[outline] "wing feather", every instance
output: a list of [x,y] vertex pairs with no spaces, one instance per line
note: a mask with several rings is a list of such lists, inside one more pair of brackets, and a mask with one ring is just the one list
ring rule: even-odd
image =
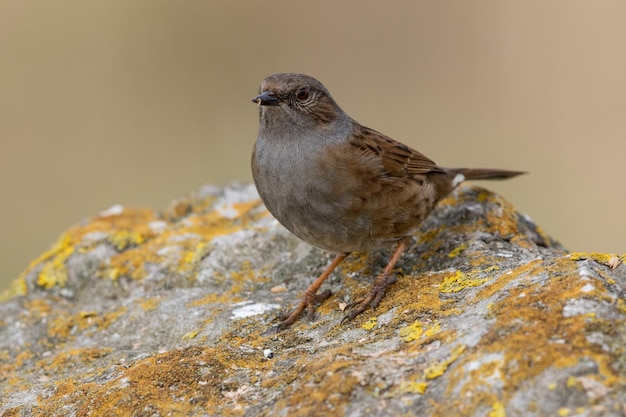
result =
[[384,169],[391,175],[401,177],[410,176],[435,172],[445,172],[442,168],[438,167],[434,162],[421,153],[385,135],[374,130],[362,126],[356,125],[354,129],[350,144],[362,152],[374,154],[380,158]]

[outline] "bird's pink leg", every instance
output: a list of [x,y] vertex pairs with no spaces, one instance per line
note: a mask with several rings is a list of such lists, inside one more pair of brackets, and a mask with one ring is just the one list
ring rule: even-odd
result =
[[366,297],[354,303],[349,311],[342,320],[343,323],[351,320],[366,310],[370,306],[374,309],[378,306],[385,293],[385,289],[387,285],[395,282],[395,279],[390,279],[389,275],[406,248],[408,246],[409,238],[403,238],[398,244],[391,258],[386,266],[373,283],[372,288]]
[[316,308],[317,304],[330,297],[330,291],[325,291],[319,294],[317,292],[321,286],[333,271],[350,253],[344,253],[338,255],[320,276],[316,279],[314,283],[309,286],[305,292],[304,296],[296,308],[290,313],[278,325],[278,330],[283,330],[285,329],[295,322],[300,315],[306,308],[309,314],[312,316]]

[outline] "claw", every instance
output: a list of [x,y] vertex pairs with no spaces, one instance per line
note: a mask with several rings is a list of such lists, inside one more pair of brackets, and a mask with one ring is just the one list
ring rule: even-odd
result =
[[[370,306],[374,311],[379,304],[385,292],[385,287],[388,282],[392,280],[385,280],[385,286],[380,287],[375,286],[365,298],[354,303],[347,307],[350,311],[342,318],[341,323],[342,324],[352,320],[358,315],[365,311]],[[393,280],[394,282],[397,280]]]
[[371,290],[366,297],[356,302],[351,304],[346,308],[351,310],[341,319],[341,325],[349,321],[350,321],[370,307],[374,309],[379,305],[385,293],[385,288],[389,285],[397,282],[397,278],[396,274],[390,274],[392,270],[408,244],[408,239],[403,239],[398,245],[393,254],[390,260],[384,269],[376,279],[373,284]]
[[281,317],[281,322],[276,326],[278,332],[286,329],[295,322],[305,309],[307,310],[307,315],[311,318],[313,318],[317,305],[329,298],[333,294],[329,289],[317,294],[317,292],[323,283],[334,269],[343,261],[348,254],[346,253],[338,255],[328,267],[305,292],[304,296],[296,308],[289,314]]

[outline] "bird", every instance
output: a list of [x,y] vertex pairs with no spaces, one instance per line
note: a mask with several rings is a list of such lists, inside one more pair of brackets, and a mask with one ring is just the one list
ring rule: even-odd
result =
[[396,280],[392,270],[411,241],[411,236],[436,205],[464,180],[479,179],[507,179],[525,173],[521,171],[494,169],[442,168],[418,151],[377,131],[364,126],[345,113],[321,82],[309,75],[296,73],[276,73],[262,80],[258,95],[252,99],[259,109],[259,127],[251,158],[252,176],[260,198],[272,216],[295,236],[314,246],[335,254],[334,260],[307,289],[295,309],[282,316],[277,328],[282,331],[295,323],[305,310],[312,317],[318,305],[331,296],[330,291],[317,292],[335,268],[352,252],[365,252],[395,246],[389,261],[375,279],[367,295],[349,306],[341,322],[350,321],[369,308],[376,309],[385,293],[386,287]]

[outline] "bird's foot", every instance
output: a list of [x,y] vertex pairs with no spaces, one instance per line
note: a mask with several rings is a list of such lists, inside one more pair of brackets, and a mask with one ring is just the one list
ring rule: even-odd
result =
[[314,317],[317,306],[330,297],[333,293],[329,290],[325,290],[320,293],[311,293],[307,291],[297,307],[289,313],[279,316],[280,322],[277,326],[277,330],[281,331],[287,328],[297,320],[304,310],[307,310],[307,315],[311,321]]
[[332,294],[331,290],[327,290],[317,293],[323,283],[334,269],[347,257],[349,253],[343,253],[336,256],[334,260],[316,280],[315,282],[308,287],[303,298],[295,309],[290,313],[280,317],[281,321],[277,326],[277,331],[283,331],[296,321],[305,309],[307,310],[309,317],[313,317],[318,304],[319,304],[329,298]]
[[374,309],[378,306],[384,295],[386,287],[391,284],[397,282],[397,277],[394,273],[388,276],[380,275],[374,282],[372,288],[366,297],[348,305],[346,308],[350,311],[345,315],[341,321],[341,325],[349,321],[350,321],[370,307]]

